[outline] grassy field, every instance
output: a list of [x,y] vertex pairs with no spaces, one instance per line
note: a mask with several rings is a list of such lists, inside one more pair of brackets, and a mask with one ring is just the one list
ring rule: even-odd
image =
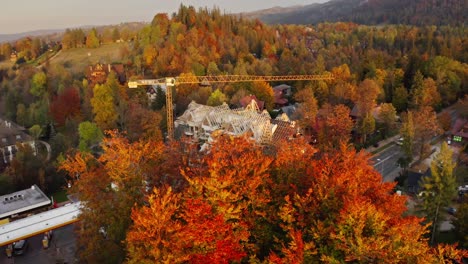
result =
[[8,60],[4,61],[1,61],[0,64],[0,69],[7,69],[11,68],[14,64],[14,63]]
[[50,66],[59,65],[64,65],[68,69],[75,73],[78,72],[83,72],[86,67],[98,63],[113,63],[120,62],[120,49],[129,44],[125,43],[114,43],[110,44],[107,44],[95,49],[83,48],[79,48],[67,50],[62,50],[59,55],[52,60],[51,59]]

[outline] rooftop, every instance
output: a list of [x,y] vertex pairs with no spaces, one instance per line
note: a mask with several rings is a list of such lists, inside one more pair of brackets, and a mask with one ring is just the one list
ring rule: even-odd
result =
[[468,138],[468,119],[464,118],[459,118],[457,119],[456,119],[455,123],[452,128],[451,131],[452,135],[459,136],[466,138]]
[[23,132],[26,129],[10,121],[4,120],[0,117],[0,147],[4,147],[14,145],[18,142],[19,142],[29,141],[33,139],[27,134]]
[[30,237],[78,221],[78,217],[81,212],[81,202],[73,203],[35,215],[25,218],[0,226],[0,246],[6,245],[16,241]]
[[12,215],[27,211],[50,204],[51,200],[43,193],[37,185],[33,185],[31,188],[19,191],[6,195],[0,196],[0,219],[8,217]]

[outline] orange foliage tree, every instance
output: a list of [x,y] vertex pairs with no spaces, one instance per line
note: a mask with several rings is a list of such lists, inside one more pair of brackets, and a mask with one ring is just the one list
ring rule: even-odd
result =
[[149,207],[143,207],[133,210],[132,217],[134,224],[127,236],[129,256],[129,263],[179,263],[183,262],[198,263],[227,263],[240,260],[246,255],[238,239],[234,234],[232,224],[227,222],[221,214],[214,212],[212,207],[207,202],[200,199],[193,199],[181,200],[181,195],[173,193],[170,187],[163,190],[154,189],[154,194],[149,196]]
[[318,138],[319,147],[323,150],[327,150],[339,148],[340,144],[344,143],[348,143],[351,137],[351,132],[354,125],[354,121],[350,118],[350,110],[347,106],[339,104],[341,105],[332,106],[326,103],[319,112],[319,122],[317,122]]
[[[368,154],[354,152],[342,145],[340,152],[324,155],[319,159],[312,160],[306,172],[310,180],[307,184],[308,189],[307,193],[289,195],[285,196],[285,202],[277,211],[281,222],[280,226],[286,232],[286,236],[280,241],[282,250],[272,251],[268,260],[273,263],[334,263],[345,261],[376,263],[385,263],[390,260],[394,263],[434,263],[437,257],[429,246],[424,235],[427,231],[426,226],[421,225],[422,219],[415,217],[408,217],[402,216],[406,209],[405,204],[406,198],[392,193],[393,183],[382,183],[380,175],[368,164]],[[452,246],[447,254],[441,253],[445,256],[454,251]]]
[[216,138],[216,143],[212,145],[206,156],[198,164],[194,166],[199,168],[195,170],[188,168],[181,170],[189,183],[190,187],[186,192],[190,198],[198,198],[206,200],[213,207],[215,211],[223,215],[224,219],[234,224],[236,236],[245,243],[248,243],[251,238],[257,236],[256,221],[265,217],[265,208],[269,200],[269,167],[272,161],[271,157],[265,156],[260,147],[243,138],[238,138],[230,136],[221,135]]
[[126,232],[131,222],[130,215],[132,206],[144,204],[146,190],[156,185],[159,169],[163,160],[164,150],[162,142],[148,141],[139,141],[132,143],[120,135],[110,131],[109,137],[103,140],[102,146],[104,152],[98,159],[86,153],[77,153],[73,156],[69,156],[61,165],[61,169],[67,172],[73,183],[72,193],[79,193],[79,199],[83,202],[83,206],[78,231],[78,244],[80,248],[80,258],[91,263],[117,263],[123,260],[125,255],[123,242],[126,236]]
[[134,224],[127,238],[130,264],[160,261],[199,263],[227,263],[231,261],[244,261],[248,259],[273,263],[309,263],[346,261],[369,262],[384,262],[390,259],[398,263],[429,263],[441,258],[465,255],[451,247],[438,251],[430,248],[425,237],[427,230],[420,218],[404,216],[406,197],[393,194],[393,183],[382,183],[381,177],[368,162],[369,156],[363,152],[358,153],[342,144],[340,150],[333,153],[319,153],[309,145],[302,141],[289,142],[264,149],[245,139],[226,136],[218,136],[207,153],[198,159],[193,159],[188,167],[182,169],[182,174],[186,177],[188,184],[179,194],[173,194],[165,188],[155,189],[146,206],[134,210],[132,216]]

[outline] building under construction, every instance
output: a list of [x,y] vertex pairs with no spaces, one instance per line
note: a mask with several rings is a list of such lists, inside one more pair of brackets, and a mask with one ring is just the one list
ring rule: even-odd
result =
[[184,135],[191,137],[202,144],[211,141],[211,134],[216,131],[230,135],[238,136],[247,135],[258,143],[263,144],[271,144],[284,139],[292,139],[297,133],[297,128],[294,121],[291,122],[284,114],[273,120],[266,110],[260,112],[256,103],[253,99],[252,101],[246,108],[232,109],[225,103],[219,106],[209,106],[198,104],[193,101],[189,104],[188,109],[175,122],[176,134],[179,138]]

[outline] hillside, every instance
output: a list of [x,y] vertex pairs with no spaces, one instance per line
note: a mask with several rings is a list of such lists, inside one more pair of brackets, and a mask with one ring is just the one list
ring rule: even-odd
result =
[[73,73],[79,73],[83,71],[83,69],[90,65],[98,63],[112,63],[121,62],[120,49],[127,47],[128,43],[112,43],[110,44],[103,45],[98,48],[93,49],[85,48],[78,48],[74,49],[64,50],[53,59],[51,60],[50,65],[63,65]]
[[263,21],[270,24],[316,24],[322,22],[334,22],[341,21],[372,25],[379,24],[400,24],[423,25],[463,25],[467,21],[468,7],[467,1],[463,0],[416,0],[412,1],[402,0],[333,0],[323,4],[314,4],[292,9],[276,9],[268,11],[264,10],[252,13],[245,16],[258,18]]

